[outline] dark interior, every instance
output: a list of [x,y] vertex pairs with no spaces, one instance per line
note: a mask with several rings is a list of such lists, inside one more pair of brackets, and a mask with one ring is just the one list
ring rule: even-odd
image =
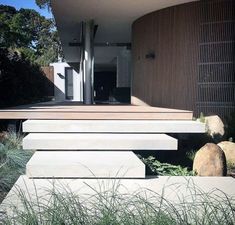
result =
[[100,71],[94,73],[94,89],[96,94],[95,95],[95,102],[98,103],[102,103],[109,102],[112,95],[113,91],[116,86],[116,81],[117,75],[115,71]]

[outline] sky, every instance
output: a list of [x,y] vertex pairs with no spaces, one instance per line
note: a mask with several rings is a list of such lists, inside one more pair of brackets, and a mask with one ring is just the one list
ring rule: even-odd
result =
[[39,13],[47,18],[51,18],[52,16],[51,12],[47,12],[49,11],[46,9],[41,9],[35,4],[35,0],[0,0],[0,4],[14,6],[17,10],[21,8],[24,8],[33,9],[39,12]]

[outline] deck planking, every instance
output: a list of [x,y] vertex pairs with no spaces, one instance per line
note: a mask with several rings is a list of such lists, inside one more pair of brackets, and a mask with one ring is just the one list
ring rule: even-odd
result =
[[29,105],[8,108],[0,110],[0,119],[54,119],[87,120],[140,120],[192,120],[193,114],[191,111],[182,110],[165,108],[157,107],[144,106],[124,105],[84,105],[72,103],[66,103],[63,102],[59,103],[44,103]]

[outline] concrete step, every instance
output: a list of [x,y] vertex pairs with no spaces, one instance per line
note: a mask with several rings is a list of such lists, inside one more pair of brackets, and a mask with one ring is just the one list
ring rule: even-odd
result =
[[177,150],[177,141],[176,139],[164,134],[124,134],[90,133],[31,133],[26,136],[23,140],[23,148],[26,149],[49,150]]
[[145,178],[145,165],[134,153],[130,151],[126,152],[122,152],[118,151],[116,152],[100,151],[82,151],[76,152],[72,151],[39,151],[34,154],[26,166],[26,175],[30,178],[54,178],[52,177],[61,178]]
[[205,124],[195,121],[183,121],[177,120],[179,121],[170,120],[172,121],[146,120],[28,120],[23,123],[23,132],[29,132],[27,133],[36,132],[52,132],[56,133],[63,132],[63,133],[70,132],[95,133],[104,133],[108,132],[125,133],[205,133]]

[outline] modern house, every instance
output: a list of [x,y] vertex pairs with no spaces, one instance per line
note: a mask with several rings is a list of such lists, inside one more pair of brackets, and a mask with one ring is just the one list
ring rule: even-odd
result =
[[[23,131],[29,134],[24,138],[23,145],[24,149],[38,149],[26,166],[26,176],[21,176],[16,185],[35,193],[35,189],[51,186],[49,179],[56,178],[75,191],[81,186],[85,178],[96,178],[84,181],[93,185],[97,178],[106,179],[127,178],[121,181],[135,191],[139,186],[159,190],[168,182],[167,178],[155,178],[146,180],[145,165],[132,151],[144,151],[177,150],[178,146],[177,140],[168,133],[205,133],[205,124],[193,120],[193,114],[206,113],[217,113],[222,116],[229,115],[235,108],[235,68],[234,64],[235,4],[234,0],[209,0],[201,1],[179,0],[52,0],[52,6],[67,65],[56,74],[66,81],[62,86],[67,82],[67,100],[75,98],[74,89],[80,93],[79,101],[47,103],[0,110],[0,119],[28,119],[23,124]],[[225,177],[221,183],[215,178],[199,179],[196,176],[195,181],[201,188],[210,189],[222,187],[224,192],[234,194],[232,178]],[[13,200],[14,187],[8,196],[8,202]],[[171,182],[181,182],[185,179],[180,177]],[[77,72],[72,75],[72,68]],[[184,194],[184,188],[180,191]]]
[[[160,107],[175,108],[194,111],[194,115],[198,116],[201,111],[205,114],[218,114],[223,117],[227,116],[235,110],[235,68],[234,64],[235,28],[235,2],[231,0],[209,0],[203,1],[171,0],[146,0],[128,1],[124,0],[78,1],[70,0],[63,2],[53,0],[52,5],[66,61],[80,68],[80,76],[84,76],[84,102],[92,103],[97,90],[104,88],[110,84],[109,91],[115,88],[131,87],[131,104],[146,105]],[[102,73],[103,77],[99,78]]]

